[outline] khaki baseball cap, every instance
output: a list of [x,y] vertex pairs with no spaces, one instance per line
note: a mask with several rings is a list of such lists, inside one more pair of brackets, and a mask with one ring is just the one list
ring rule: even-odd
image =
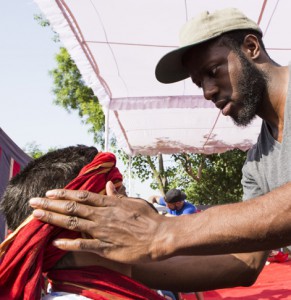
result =
[[186,51],[197,45],[210,40],[230,31],[246,29],[254,30],[263,35],[261,30],[257,24],[246,16],[236,8],[226,8],[228,9],[218,10],[211,13],[207,11],[188,21],[182,28],[180,32],[180,48],[170,52],[161,58],[156,67],[155,73],[157,80],[163,83],[173,83],[188,78],[189,76],[188,72],[182,64],[182,58]]

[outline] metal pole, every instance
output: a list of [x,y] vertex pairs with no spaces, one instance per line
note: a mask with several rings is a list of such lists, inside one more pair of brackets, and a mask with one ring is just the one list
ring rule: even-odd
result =
[[132,196],[132,182],[131,180],[132,174],[131,170],[132,158],[133,157],[129,156],[129,160],[128,173],[128,178],[129,176],[128,183],[128,196]]
[[104,147],[106,152],[110,151],[109,150],[109,106],[106,106],[105,113],[104,111],[105,119],[105,133],[104,131],[105,136],[104,138],[105,142]]

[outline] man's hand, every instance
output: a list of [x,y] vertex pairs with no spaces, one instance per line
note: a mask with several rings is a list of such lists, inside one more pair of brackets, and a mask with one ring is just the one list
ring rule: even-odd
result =
[[148,202],[154,204],[156,203],[159,204],[159,200],[160,196],[154,195],[153,195],[148,198]]
[[[116,192],[112,183],[108,182],[106,186],[107,196],[91,193],[86,191],[60,190],[52,190],[47,193],[47,198],[34,198],[30,200],[30,204],[35,210],[32,215],[42,221],[61,227],[72,230],[79,231],[88,235],[93,238],[72,240],[68,239],[61,239],[54,241],[54,245],[61,249],[71,251],[84,251],[93,252],[109,259],[127,263],[148,262],[153,260],[160,259],[167,255],[163,245],[167,226],[163,225],[169,219],[161,216],[155,211],[147,201],[135,198],[128,198]],[[159,249],[154,245],[159,245]]]

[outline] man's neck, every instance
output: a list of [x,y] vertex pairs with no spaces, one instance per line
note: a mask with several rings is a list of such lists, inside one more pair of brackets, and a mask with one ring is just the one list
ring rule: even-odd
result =
[[268,71],[268,75],[269,79],[268,84],[268,92],[267,96],[264,100],[259,109],[258,114],[263,120],[267,122],[271,134],[278,142],[282,142],[284,125],[284,119],[285,105],[287,96],[287,92],[289,79],[289,70],[288,66],[282,67],[272,66]]

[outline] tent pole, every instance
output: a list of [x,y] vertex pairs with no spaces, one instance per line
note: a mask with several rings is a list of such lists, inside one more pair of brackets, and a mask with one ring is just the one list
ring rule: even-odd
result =
[[108,152],[109,150],[109,107],[106,107],[105,114],[104,112],[105,120],[105,131],[104,133],[105,135],[104,140],[105,138],[105,142],[104,149],[105,147],[105,152]]
[[131,168],[132,164],[132,156],[129,155],[129,159],[128,174],[128,195],[131,196],[132,196],[132,172]]

